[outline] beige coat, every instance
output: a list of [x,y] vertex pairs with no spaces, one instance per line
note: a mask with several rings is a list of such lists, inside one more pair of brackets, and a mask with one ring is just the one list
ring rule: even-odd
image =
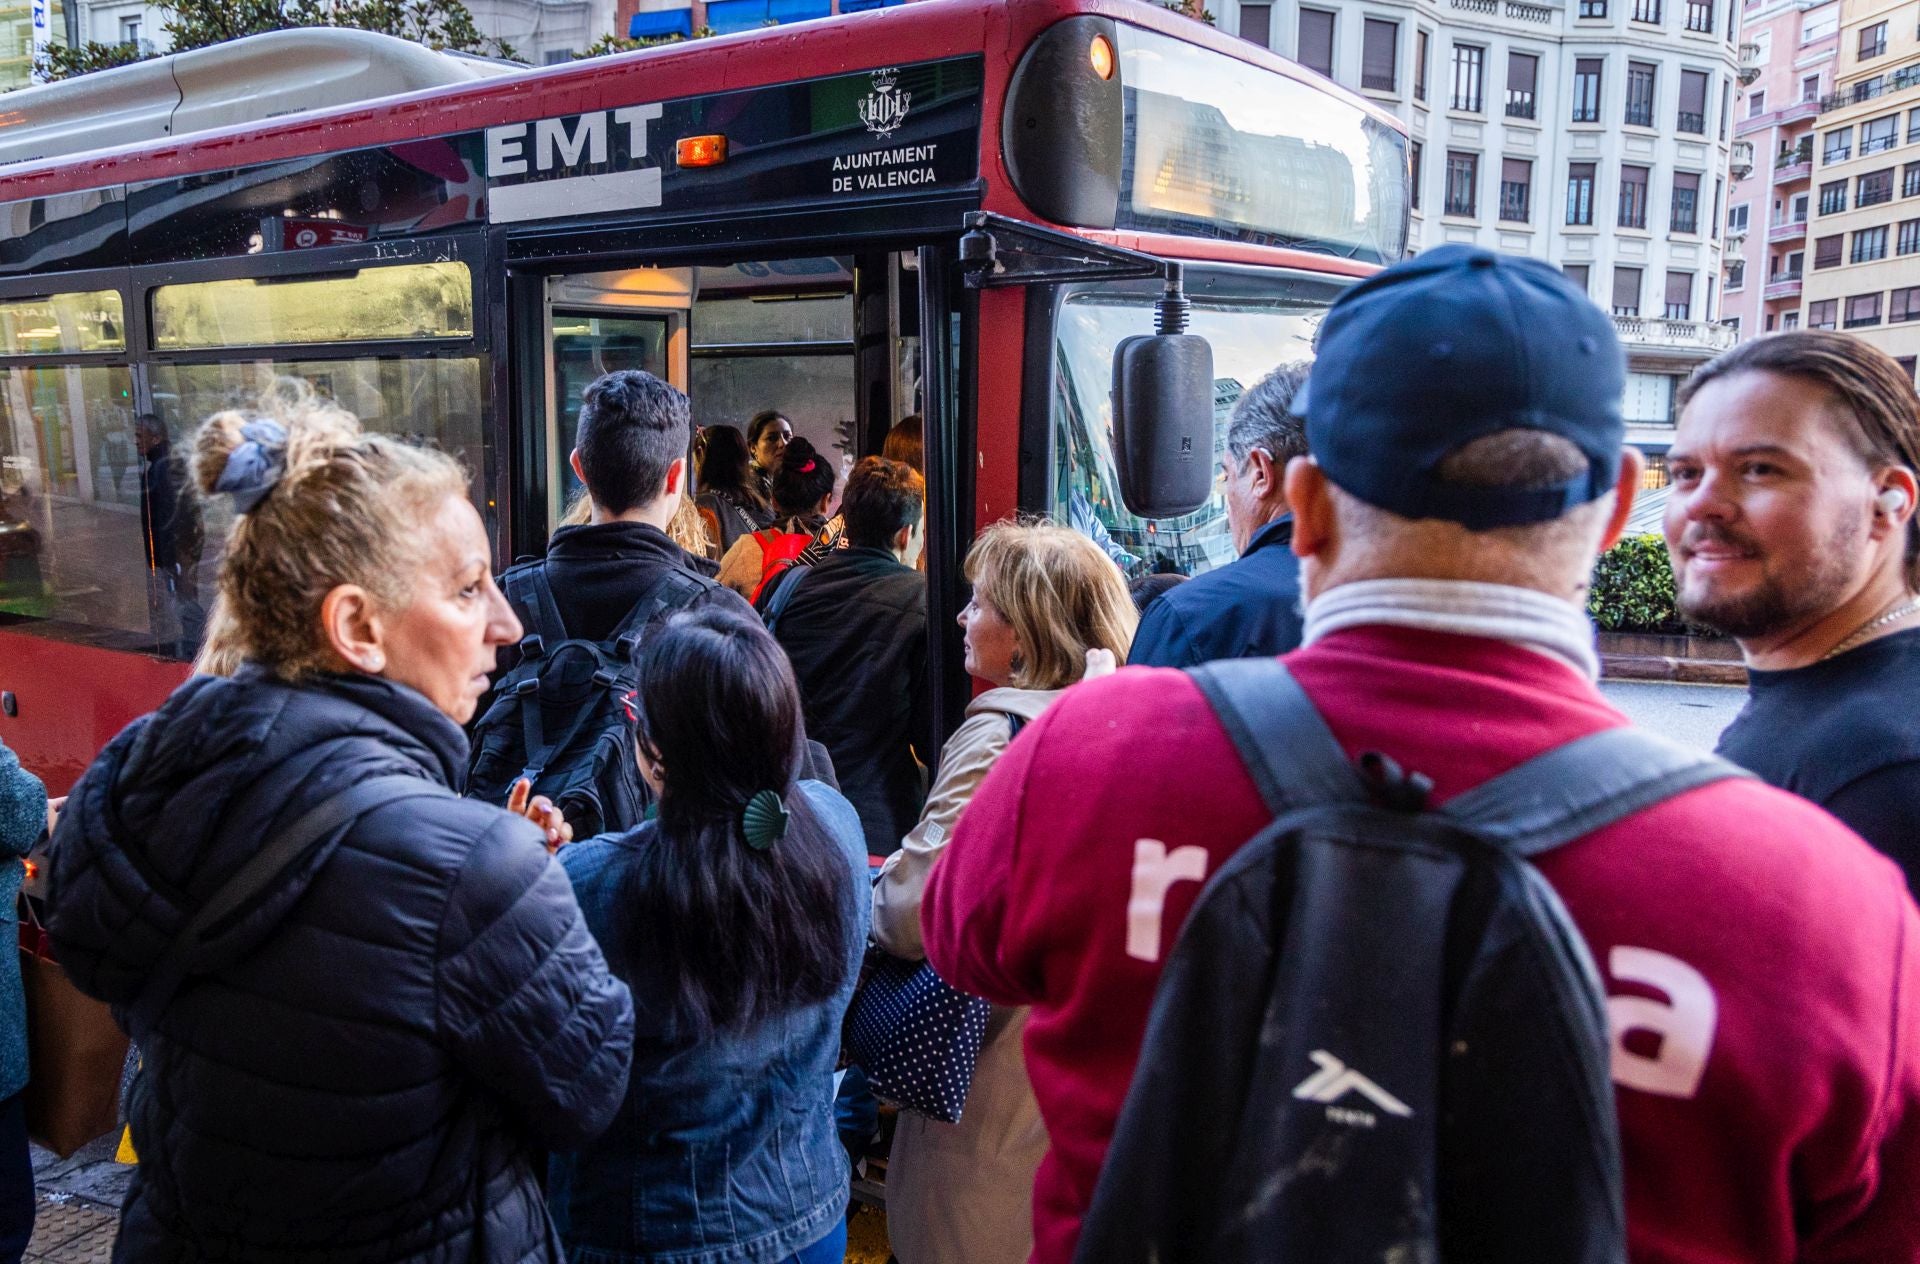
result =
[[[1035,1171],[1049,1144],[1025,1070],[1022,1043],[1028,1010],[994,1007],[961,1122],[949,1125],[913,1112],[902,1111],[887,1172],[888,1231],[893,1252],[901,1264],[1024,1264],[1031,1251],[1031,1203]],[[914,960],[925,956],[918,915],[926,881],[966,803],[1009,742],[1008,713],[1035,720],[1060,693],[996,687],[972,701],[966,719],[942,750],[939,774],[919,821],[884,867],[874,889],[873,937],[890,952]]]

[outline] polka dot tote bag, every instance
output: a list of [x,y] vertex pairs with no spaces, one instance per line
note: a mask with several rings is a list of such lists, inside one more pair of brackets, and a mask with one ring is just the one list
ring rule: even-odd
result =
[[844,1041],[848,1060],[864,1069],[875,1096],[950,1124],[960,1119],[982,1046],[990,1012],[990,1002],[958,991],[943,981],[928,963],[903,960],[870,945],[860,984],[846,1020]]

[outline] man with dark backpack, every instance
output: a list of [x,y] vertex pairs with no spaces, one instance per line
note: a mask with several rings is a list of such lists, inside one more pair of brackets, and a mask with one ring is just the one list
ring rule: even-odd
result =
[[751,614],[741,597],[691,568],[687,555],[665,532],[686,490],[690,428],[688,399],[675,387],[644,371],[624,370],[600,377],[584,391],[571,467],[588,489],[590,521],[555,531],[546,558],[514,566],[499,582],[526,631],[520,644],[503,651],[491,698],[475,726],[468,795],[504,804],[515,781],[524,777],[562,809],[576,837],[638,825],[651,798],[635,764],[632,722],[633,652],[650,626],[677,609],[716,603]]
[[952,985],[1002,1004],[1032,1005],[1025,1052],[1053,1148],[1035,1186],[1036,1262],[1183,1260],[1771,1262],[1920,1259],[1920,1026],[1920,919],[1895,867],[1811,805],[1634,731],[1596,689],[1597,660],[1583,605],[1594,552],[1620,534],[1642,461],[1622,448],[1623,357],[1610,321],[1549,265],[1443,246],[1354,287],[1329,312],[1303,399],[1311,456],[1290,463],[1286,484],[1307,604],[1304,648],[1284,657],[1184,671],[1130,669],[1072,690],[1011,747],[981,786],[929,882],[921,917],[929,960]]

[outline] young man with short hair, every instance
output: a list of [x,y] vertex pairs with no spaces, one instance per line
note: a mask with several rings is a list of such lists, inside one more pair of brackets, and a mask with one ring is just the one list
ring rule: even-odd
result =
[[[1445,245],[1350,289],[1329,312],[1303,400],[1312,456],[1291,461],[1285,479],[1307,604],[1304,646],[1284,660],[1350,758],[1374,751],[1431,780],[1435,807],[1568,741],[1628,723],[1596,689],[1597,657],[1583,606],[1595,553],[1620,535],[1642,467],[1620,420],[1625,364],[1611,321],[1549,265]],[[1920,1029],[1920,918],[1895,868],[1817,808],[1751,779],[1696,787],[1547,853],[1537,863],[1587,942],[1607,993],[1630,1251],[1637,1264],[1897,1260],[1920,1258]],[[928,885],[921,918],[929,959],[949,983],[1003,1005],[1030,1005],[1026,1061],[1053,1146],[1035,1185],[1035,1261],[1069,1264],[1134,1070],[1161,969],[1203,884],[1272,819],[1202,692],[1185,673],[1130,668],[1071,690],[1008,750],[977,792]]]
[[1851,335],[1807,330],[1749,342],[1703,366],[1681,391],[1682,414],[1668,462],[1673,481],[1665,524],[1680,610],[1687,618],[1736,638],[1750,670],[1750,701],[1722,737],[1719,752],[1769,781],[1818,802],[1902,865],[1911,888],[1920,892],[1920,559],[1916,472],[1920,467],[1920,404],[1910,376],[1887,355]]
[[1287,462],[1308,452],[1304,425],[1288,411],[1292,399],[1307,377],[1306,362],[1276,368],[1235,403],[1222,462],[1229,525],[1238,559],[1166,591],[1146,608],[1127,660],[1130,665],[1184,667],[1221,659],[1278,655],[1296,648],[1300,642],[1299,565],[1291,550],[1292,522],[1282,484]]
[[925,481],[906,464],[869,456],[850,475],[841,503],[846,545],[815,564],[786,570],[761,596],[775,636],[788,652],[801,692],[807,731],[829,750],[843,792],[859,812],[871,855],[891,855],[917,819],[923,796],[916,751],[929,758],[933,749],[927,650],[927,598],[924,578],[914,570],[923,542]]

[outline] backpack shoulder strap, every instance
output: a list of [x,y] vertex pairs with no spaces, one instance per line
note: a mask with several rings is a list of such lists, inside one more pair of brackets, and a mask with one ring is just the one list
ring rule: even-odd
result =
[[189,973],[188,960],[208,931],[273,885],[318,842],[382,805],[413,797],[452,797],[452,792],[423,777],[396,773],[356,782],[324,798],[272,837],[202,904],[165,950],[139,996],[127,1010],[128,1027],[137,1040],[144,1040]]
[[1561,745],[1448,801],[1440,811],[1474,834],[1524,856],[1536,856],[1699,786],[1750,774],[1724,760],[1630,725],[1600,731]]
[[1269,810],[1275,814],[1320,803],[1365,799],[1365,786],[1317,709],[1284,664],[1276,658],[1217,660],[1188,670],[1228,734]]
[[793,600],[794,595],[813,569],[807,566],[791,565],[775,575],[780,577],[762,615],[763,621],[769,632],[773,633],[781,616]]
[[607,638],[615,645],[622,658],[622,665],[630,661],[648,626],[664,614],[685,607],[717,584],[674,565],[663,571]]
[[526,630],[521,642],[523,657],[538,658],[549,648],[570,638],[554,597],[543,560],[510,569],[502,577],[505,594],[523,620]]

